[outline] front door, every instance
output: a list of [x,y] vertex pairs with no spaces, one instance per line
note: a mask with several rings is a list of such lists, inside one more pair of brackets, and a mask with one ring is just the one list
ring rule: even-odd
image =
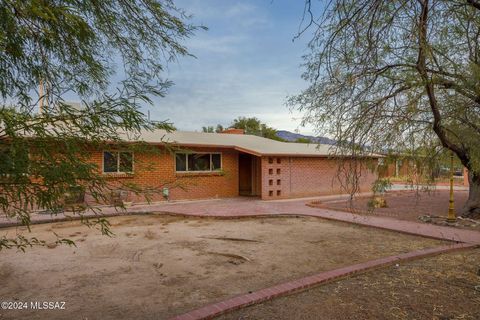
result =
[[239,153],[239,195],[252,195],[252,156],[248,154]]

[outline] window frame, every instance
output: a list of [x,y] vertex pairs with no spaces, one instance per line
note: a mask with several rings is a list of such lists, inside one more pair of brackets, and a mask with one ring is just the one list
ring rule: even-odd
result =
[[[221,152],[175,152],[174,157],[174,167],[175,173],[217,173],[222,171],[223,169],[223,153]],[[208,154],[210,157],[210,170],[190,170],[189,167],[189,156],[194,155],[196,154],[201,154],[203,155]],[[187,155],[186,156],[186,165],[185,163],[186,170],[182,171],[178,171],[177,168],[177,154]],[[220,155],[220,168],[216,169],[212,169],[213,167],[212,155],[213,155],[216,154]]]
[[[102,155],[102,174],[109,175],[114,175],[118,174],[122,175],[129,174],[133,174],[135,170],[135,156],[133,151],[115,150],[116,151],[108,150],[103,150]],[[117,156],[117,163],[116,165],[117,171],[109,172],[105,172],[105,154],[106,152],[114,154],[118,155]],[[120,153],[130,153],[132,156],[132,171],[120,171]]]

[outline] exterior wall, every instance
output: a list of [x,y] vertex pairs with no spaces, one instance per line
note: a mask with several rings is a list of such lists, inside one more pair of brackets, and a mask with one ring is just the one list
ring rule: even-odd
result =
[[382,178],[398,177],[402,177],[412,175],[415,171],[414,163],[410,160],[406,159],[389,161],[386,159],[387,163],[379,169],[379,176]]
[[[134,153],[134,174],[109,174],[108,180],[113,185],[129,183],[158,190],[150,194],[150,201],[161,201],[165,200],[161,192],[163,187],[169,187],[170,200],[221,198],[239,196],[239,152],[230,149],[190,148],[189,151],[208,152],[222,152],[222,172],[214,172],[210,173],[200,172],[179,173],[175,172],[175,162],[174,155],[163,150],[158,154]],[[263,199],[269,200],[335,194],[342,193],[340,185],[336,179],[337,161],[333,159],[306,157],[255,157],[255,164],[252,168],[254,175],[259,177],[252,186],[252,191]],[[378,173],[365,170],[360,186],[360,192],[368,192]],[[91,161],[101,169],[103,165],[103,151],[93,151]],[[146,202],[146,197],[130,193],[126,201],[141,202]]]
[[[268,200],[336,194],[340,193],[343,191],[336,177],[338,163],[335,159],[300,157],[262,157],[262,199]],[[360,192],[367,192],[371,190],[371,185],[377,178],[377,173],[366,168],[362,175],[360,186]],[[376,163],[376,159],[372,160]]]
[[[222,172],[197,172],[179,173],[175,172],[175,160],[174,155],[164,150],[159,154],[134,153],[134,174],[109,174],[108,180],[114,185],[124,183],[132,183],[142,187],[156,188],[157,192],[150,193],[151,201],[160,201],[165,200],[161,192],[163,187],[169,187],[169,200],[192,199],[201,199],[223,197],[231,197],[238,196],[238,152],[230,149],[221,149],[189,148],[190,151],[207,152],[222,152]],[[103,151],[92,151],[92,160],[102,171],[103,155]],[[139,202],[146,202],[146,198],[130,193],[128,201]]]

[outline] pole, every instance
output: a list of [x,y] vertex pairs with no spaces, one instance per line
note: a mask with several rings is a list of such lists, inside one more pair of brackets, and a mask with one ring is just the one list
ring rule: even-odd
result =
[[44,88],[42,79],[40,79],[39,86],[39,99],[40,97],[39,104],[39,114],[41,114],[43,113],[44,103]]
[[450,193],[449,208],[448,213],[447,222],[453,223],[456,222],[456,218],[454,204],[454,198],[453,185],[454,177],[453,179],[454,169],[454,157],[453,152],[451,152],[450,159]]

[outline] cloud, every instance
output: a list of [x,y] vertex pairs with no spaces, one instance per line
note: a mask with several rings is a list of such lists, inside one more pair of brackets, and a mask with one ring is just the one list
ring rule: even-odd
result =
[[237,2],[237,3],[232,6],[230,6],[227,11],[226,9],[225,15],[227,18],[240,17],[245,15],[250,14],[255,12],[256,8],[254,5],[244,2]]
[[205,53],[230,54],[238,53],[238,52],[241,47],[242,43],[246,41],[248,38],[244,36],[240,35],[228,35],[220,36],[200,35],[200,36],[193,38],[188,42],[187,46],[191,52],[195,55],[198,53],[205,54]]
[[[181,59],[178,65],[169,66],[169,77],[175,84],[165,98],[155,100],[156,107],[151,109],[151,114],[154,119],[171,119],[180,130],[201,130],[202,126],[221,124],[229,125],[233,119],[239,116],[255,116],[277,129],[295,130],[299,127],[301,115],[297,112],[291,113],[285,105],[287,95],[296,94],[307,85],[301,80],[299,67],[304,49],[300,42],[292,43],[291,39],[299,23],[295,15],[285,16],[285,12],[289,12],[291,6],[290,2],[276,2],[272,5],[269,1],[255,1],[183,0],[179,6],[184,8],[210,29],[206,32],[202,32],[188,41],[187,46],[197,58]],[[314,130],[305,127],[302,132],[309,133]]]

